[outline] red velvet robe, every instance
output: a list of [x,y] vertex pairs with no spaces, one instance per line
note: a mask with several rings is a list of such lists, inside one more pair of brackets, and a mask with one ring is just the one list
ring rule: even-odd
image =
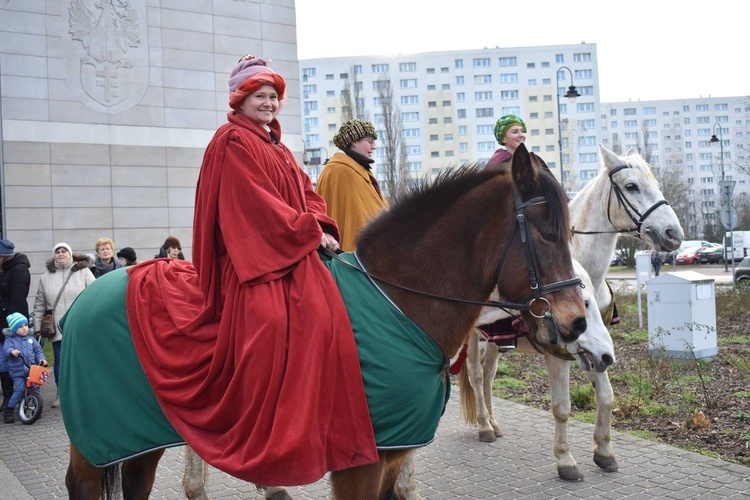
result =
[[[316,252],[324,231],[338,237],[335,222],[326,215],[325,205],[285,145],[273,143],[265,130],[240,114],[228,113],[229,123],[219,128],[206,151],[197,185],[193,245],[194,265],[178,260],[158,260],[132,268],[127,295],[128,317],[136,348],[145,372],[170,423],[195,451],[212,465],[242,479],[264,485],[295,485],[315,482],[327,472],[375,462],[378,458],[350,322],[338,289]],[[271,125],[274,136],[280,141],[281,131],[276,119]]]

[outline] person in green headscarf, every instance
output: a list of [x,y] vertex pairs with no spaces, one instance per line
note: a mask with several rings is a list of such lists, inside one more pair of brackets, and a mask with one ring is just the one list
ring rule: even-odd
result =
[[515,114],[507,114],[499,118],[495,126],[494,133],[497,140],[501,147],[497,149],[487,164],[499,164],[510,160],[514,152],[520,143],[525,142],[527,129],[525,122]]

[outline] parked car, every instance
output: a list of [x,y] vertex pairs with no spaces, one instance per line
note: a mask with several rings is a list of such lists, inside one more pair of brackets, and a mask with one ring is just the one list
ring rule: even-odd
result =
[[676,256],[675,262],[679,265],[686,264],[698,264],[698,252],[705,247],[694,247],[688,248],[684,250]]
[[720,245],[719,247],[712,247],[704,248],[698,252],[698,263],[703,264],[714,264],[718,263],[723,262],[723,249]]
[[735,269],[734,279],[737,287],[746,288],[750,288],[750,257],[745,257],[739,264]]

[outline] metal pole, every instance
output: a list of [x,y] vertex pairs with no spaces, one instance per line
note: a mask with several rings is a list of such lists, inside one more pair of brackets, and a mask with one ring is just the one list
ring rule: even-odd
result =
[[[557,88],[556,96],[557,98],[558,122],[558,142],[560,161],[560,184],[563,185],[563,174],[564,176],[563,167],[562,139],[561,120],[560,93],[559,87],[555,87]],[[556,74],[556,81],[557,79],[557,72]],[[554,83],[557,85],[557,81]]]

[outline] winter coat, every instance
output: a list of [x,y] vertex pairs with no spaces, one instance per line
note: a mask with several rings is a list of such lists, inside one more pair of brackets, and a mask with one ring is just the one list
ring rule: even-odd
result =
[[19,313],[26,317],[30,316],[27,299],[29,294],[30,283],[31,279],[29,270],[30,264],[28,257],[18,252],[13,258],[3,263],[2,268],[3,273],[0,276],[0,328],[8,328],[7,319],[8,315],[15,312]]
[[88,256],[80,254],[73,254],[72,260],[60,267],[56,266],[54,259],[47,260],[47,272],[41,276],[36,296],[33,313],[33,324],[35,332],[39,332],[42,319],[47,309],[51,309],[60,290],[68,276],[73,273],[62,294],[54,312],[54,317],[57,333],[51,340],[54,342],[62,340],[62,335],[59,328],[59,322],[78,295],[90,284],[94,282],[95,278],[89,269],[92,264],[91,260]]
[[9,371],[12,378],[27,377],[29,370],[21,357],[15,357],[10,354],[14,350],[19,350],[26,360],[29,365],[39,364],[41,360],[46,360],[40,344],[30,333],[24,336],[19,336],[12,332],[7,328],[2,331],[6,338],[3,347],[3,355],[7,357],[9,361]]
[[95,259],[94,263],[89,269],[96,279],[104,275],[113,270],[118,269],[125,266],[122,265],[117,257],[112,258],[109,265],[105,265],[98,256]]

